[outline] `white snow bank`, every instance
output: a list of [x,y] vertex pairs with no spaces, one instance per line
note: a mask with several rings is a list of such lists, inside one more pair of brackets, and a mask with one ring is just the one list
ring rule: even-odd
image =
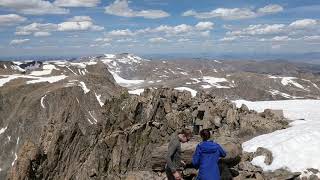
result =
[[0,77],[4,77],[5,78],[1,78],[0,81],[0,87],[1,87],[5,84],[9,82],[14,79],[19,78],[19,76],[15,75],[6,75],[8,76],[4,75],[0,75]]
[[43,65],[42,71],[33,71],[29,74],[33,76],[37,76],[50,75],[52,72],[52,70],[60,70],[53,65],[51,64],[45,64],[47,65]]
[[130,94],[134,94],[139,95],[144,92],[144,89],[134,89],[136,90],[132,90],[128,91],[129,93]]
[[0,131],[0,135],[6,131],[7,127],[3,128],[1,128]]
[[117,56],[113,54],[105,54],[103,55],[107,58],[115,58]]
[[[95,122],[94,124],[96,124],[98,122],[96,118],[92,115],[91,111],[89,111],[89,113],[91,117]],[[91,120],[90,122],[92,122]],[[94,111],[93,110],[93,112],[94,112]]]
[[219,78],[207,76],[203,76],[203,78],[202,78],[204,82],[206,82],[213,86],[217,88],[231,88],[227,86],[223,86],[217,83],[226,82],[228,82],[227,79],[223,78]]
[[191,92],[192,97],[195,97],[197,93],[198,92],[190,88],[186,87],[176,87],[178,88],[173,88],[180,91],[184,91],[185,90]]
[[47,95],[43,95],[45,96],[41,97],[41,104],[42,108],[46,108],[44,104],[44,100]]
[[62,75],[57,76],[41,77],[26,75],[20,75],[14,74],[12,75],[0,75],[0,77],[4,77],[5,78],[0,78],[0,87],[1,87],[5,84],[11,81],[12,80],[19,78],[33,79],[35,80],[30,80],[25,83],[29,84],[38,83],[44,82],[47,82],[52,83],[57,82],[66,78],[68,76]]
[[98,102],[101,107],[104,105],[103,101],[101,99],[101,95],[99,95],[95,93],[96,98]]
[[122,86],[127,87],[134,85],[140,84],[144,82],[144,80],[128,80],[121,77],[116,73],[111,71],[110,71],[114,78],[117,83]]
[[303,172],[305,169],[310,168],[320,169],[320,125],[320,100],[296,100],[274,101],[268,101],[252,102],[241,100],[235,101],[238,107],[240,107],[242,103],[246,104],[250,109],[254,109],[260,112],[267,108],[276,109],[283,109],[285,117],[292,120],[297,120],[291,123],[292,127],[256,137],[242,144],[243,150],[249,152],[255,152],[258,147],[263,147],[270,150],[273,155],[273,162],[269,165],[264,164],[264,157],[260,156],[253,159],[252,163],[263,168],[265,171],[270,170],[275,170],[281,168],[287,168],[291,171],[296,171]]
[[304,87],[300,84],[293,80],[297,79],[299,78],[293,77],[284,77],[270,76],[269,74],[269,78],[274,79],[281,79],[281,84],[285,86],[289,85],[290,84],[291,84],[297,87],[298,88],[302,89],[306,91],[308,91],[310,90]]
[[89,91],[90,93],[90,89],[88,89],[85,83],[81,81],[80,84],[80,86],[83,90],[86,95]]
[[31,84],[45,82],[53,83],[57,82],[66,78],[68,76],[62,75],[60,75],[58,76],[42,77],[40,77],[34,80],[27,81],[27,84]]
[[291,99],[296,99],[303,98],[305,97],[299,97],[290,95],[286,93],[281,92],[277,90],[272,89],[272,90],[267,91],[273,95],[280,95],[286,98]]

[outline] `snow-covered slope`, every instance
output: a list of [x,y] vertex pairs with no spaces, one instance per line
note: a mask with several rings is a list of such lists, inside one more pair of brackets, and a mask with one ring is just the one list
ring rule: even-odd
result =
[[[274,109],[283,109],[284,115],[288,119],[293,121],[291,124],[292,127],[256,137],[242,144],[244,151],[255,152],[259,146],[269,149],[273,155],[273,161],[270,166],[264,163],[265,156],[259,156],[253,159],[252,163],[263,168],[265,171],[270,170],[275,170],[281,168],[286,168],[293,172],[296,171],[304,173],[305,169],[311,168],[320,169],[320,100],[297,100],[275,101],[268,101],[252,102],[241,100],[236,101],[236,103],[240,108],[241,104],[246,104],[251,109],[262,111],[267,108]],[[317,176],[320,177],[320,172]]]

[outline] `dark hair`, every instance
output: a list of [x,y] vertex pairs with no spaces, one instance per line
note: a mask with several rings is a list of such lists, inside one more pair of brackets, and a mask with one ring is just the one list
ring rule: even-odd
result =
[[203,141],[209,140],[211,135],[210,132],[210,130],[208,129],[204,129],[200,131],[200,135]]
[[184,128],[178,133],[181,134],[182,134],[186,136],[187,137],[191,138],[192,136],[192,130],[185,128]]

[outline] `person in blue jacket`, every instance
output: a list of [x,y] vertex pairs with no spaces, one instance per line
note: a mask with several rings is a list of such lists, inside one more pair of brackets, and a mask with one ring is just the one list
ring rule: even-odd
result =
[[197,145],[196,150],[193,156],[192,163],[195,168],[199,170],[197,178],[197,180],[220,180],[220,172],[218,162],[220,158],[221,157],[225,157],[226,153],[220,145],[210,140],[210,132],[208,129],[204,129],[200,131],[200,137],[201,135],[203,141]]

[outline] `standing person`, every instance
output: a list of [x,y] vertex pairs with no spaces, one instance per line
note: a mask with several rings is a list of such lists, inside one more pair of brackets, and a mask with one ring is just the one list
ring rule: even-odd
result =
[[220,172],[218,164],[220,157],[225,157],[226,153],[220,145],[210,140],[210,132],[208,129],[204,129],[200,131],[200,137],[201,135],[203,141],[197,145],[196,150],[193,156],[192,163],[196,169],[199,169],[197,180],[220,180]]
[[166,162],[167,162],[165,170],[166,170],[166,173],[168,180],[183,180],[183,179],[180,172],[179,173],[179,169],[184,163],[181,159],[181,143],[185,143],[189,141],[192,136],[192,131],[189,129],[184,129],[178,133],[173,135],[168,146],[168,152],[166,156]]

